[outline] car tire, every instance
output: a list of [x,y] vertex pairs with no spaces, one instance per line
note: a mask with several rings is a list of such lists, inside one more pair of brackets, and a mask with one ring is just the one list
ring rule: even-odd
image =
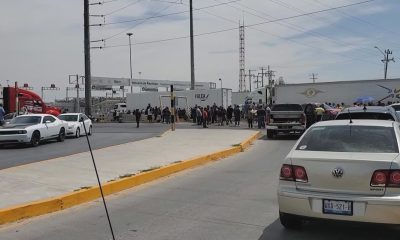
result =
[[273,139],[275,134],[274,133],[272,130],[267,130],[267,136],[269,139]]
[[65,129],[63,128],[61,128],[57,138],[57,141],[62,142],[65,140]]
[[80,128],[78,127],[76,131],[75,137],[78,138],[80,138]]
[[297,216],[285,213],[279,212],[280,220],[281,224],[286,228],[289,229],[299,229],[301,228],[303,223],[301,219]]
[[33,147],[37,147],[40,143],[40,133],[39,131],[35,131],[32,133],[31,142],[30,140],[30,145]]
[[92,126],[89,127],[88,135],[91,136],[92,134]]

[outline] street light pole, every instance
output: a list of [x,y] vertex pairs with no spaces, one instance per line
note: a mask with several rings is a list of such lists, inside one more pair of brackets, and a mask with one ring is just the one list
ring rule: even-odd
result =
[[220,77],[219,80],[221,84],[221,105],[223,108],[223,91],[222,80]]
[[130,56],[130,83],[131,93],[133,93],[132,77],[132,59],[131,44],[131,36],[134,34],[130,33],[127,33],[127,34],[129,38],[129,42]]

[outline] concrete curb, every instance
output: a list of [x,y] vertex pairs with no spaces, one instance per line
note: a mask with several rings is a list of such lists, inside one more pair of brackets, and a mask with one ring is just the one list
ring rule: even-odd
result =
[[[152,170],[102,184],[103,190],[105,195],[109,195],[115,193],[146,183],[150,182],[169,175],[214,161],[231,156],[235,154],[243,151],[248,148],[251,144],[253,142],[260,137],[261,132],[259,131],[250,137],[236,146],[180,162],[175,163]],[[100,191],[98,186],[93,186],[88,188],[76,191],[51,198],[24,204],[14,206],[7,208],[0,209],[0,225],[17,221],[23,219],[34,217],[62,210],[84,203],[92,201],[100,197]]]

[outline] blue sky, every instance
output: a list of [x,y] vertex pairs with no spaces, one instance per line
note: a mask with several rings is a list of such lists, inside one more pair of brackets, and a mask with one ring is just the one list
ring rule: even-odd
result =
[[[382,54],[373,46],[392,50],[396,61],[389,63],[388,78],[400,78],[400,72],[400,14],[400,0],[376,0],[368,3],[283,21],[246,28],[246,68],[255,70],[270,65],[277,77],[282,77],[288,83],[311,82],[310,77],[312,73],[318,74],[318,81],[334,81],[383,78]],[[83,0],[43,0],[27,1],[3,0],[0,12],[0,35],[2,42],[0,49],[0,84],[5,85],[7,80],[28,83],[39,93],[41,87],[54,83],[64,89],[68,84],[68,74],[84,74],[83,55]],[[164,39],[187,36],[189,32],[188,0],[156,0],[117,0],[97,6],[91,6],[91,14],[102,14],[113,13],[105,17],[105,23],[112,23],[180,12],[184,13],[141,21],[121,23],[91,28],[91,40],[107,39],[105,43],[106,49],[92,49],[92,76],[129,77],[129,50],[126,32],[133,32],[133,62],[134,76],[149,79],[167,79],[185,81],[190,81],[190,69],[189,38],[184,38],[171,41],[153,42]],[[235,2],[231,0],[193,0],[195,8],[204,8],[194,12],[195,21],[194,28],[195,34],[217,31],[237,27],[239,20],[244,19],[246,26],[267,21],[359,2],[363,0],[239,0]],[[195,38],[195,57],[196,81],[217,82],[218,78],[222,78],[224,86],[238,91],[239,45],[238,29]],[[46,93],[46,100],[50,101],[65,96],[65,90],[57,93]],[[104,23],[102,18],[91,18],[91,23]],[[98,42],[92,46],[101,46]]]

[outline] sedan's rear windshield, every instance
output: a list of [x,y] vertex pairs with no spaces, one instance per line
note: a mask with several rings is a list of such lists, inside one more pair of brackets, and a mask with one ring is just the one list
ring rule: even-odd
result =
[[297,147],[297,150],[310,151],[346,152],[386,153],[399,153],[398,146],[394,130],[392,127],[368,126],[357,126],[349,125],[347,126],[329,126],[319,127],[319,126],[311,128],[306,134]]
[[[351,113],[351,118],[354,119],[366,119],[385,120],[390,120],[395,121],[394,117],[390,113],[372,112],[353,112]],[[349,113],[344,112],[337,115],[336,119],[338,120],[343,119],[350,119],[350,118]]]
[[303,109],[301,105],[299,104],[278,104],[273,106],[272,105],[271,111],[303,111]]

